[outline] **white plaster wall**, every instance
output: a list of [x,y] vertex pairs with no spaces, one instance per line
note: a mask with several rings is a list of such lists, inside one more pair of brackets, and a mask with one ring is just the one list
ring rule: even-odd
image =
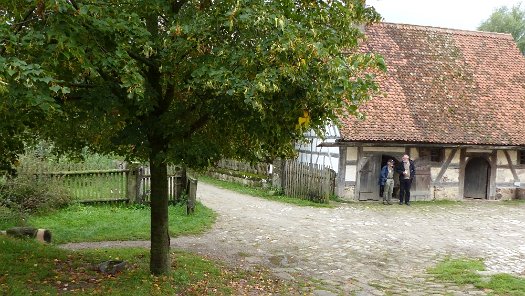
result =
[[447,187],[433,186],[435,187],[431,187],[431,196],[441,200],[462,200],[462,197],[459,196],[459,188],[457,187]]
[[[519,160],[518,159],[518,151],[516,150],[509,150],[508,152],[511,159],[511,162],[516,165],[517,165]],[[499,159],[499,154],[498,157]]]
[[412,147],[411,149],[410,147],[410,151],[409,154],[410,158],[414,160],[419,158],[419,150],[416,148]]
[[497,169],[496,178],[496,183],[514,183],[514,178],[511,170],[509,169],[503,168],[499,168]]
[[[497,164],[500,165],[507,165],[508,163],[507,159],[503,150],[498,150],[497,153]],[[508,151],[512,164],[517,165],[518,163],[518,158],[517,160],[518,154],[516,150],[508,150]]]
[[[500,150],[498,150],[497,153],[497,165],[507,165],[508,163],[507,159],[504,153],[504,151]],[[511,160],[512,162],[512,157]]]
[[431,180],[435,181],[439,181],[435,179],[439,173],[441,169],[440,167],[432,167],[430,168]]
[[358,148],[356,147],[347,147],[347,161],[352,161],[352,160],[356,161],[357,160],[357,156]]
[[441,182],[459,182],[459,168],[451,168],[449,167],[444,174],[442,178]]
[[356,181],[357,170],[357,166],[355,165],[346,165],[345,176],[345,181]]
[[516,172],[521,183],[521,187],[524,188],[525,188],[525,169],[516,169]]
[[[460,150],[458,149],[455,154],[452,160],[451,159],[451,164],[459,164],[460,162]],[[446,148],[445,151],[444,161],[446,161],[451,153],[452,153],[453,149],[451,148]]]

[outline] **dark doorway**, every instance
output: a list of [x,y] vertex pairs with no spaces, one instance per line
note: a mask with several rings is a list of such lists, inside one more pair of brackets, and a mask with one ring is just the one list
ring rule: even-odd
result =
[[[393,156],[391,155],[387,155],[383,154],[382,156],[380,170],[383,166],[387,165],[387,161],[391,159],[395,160],[394,161],[394,168],[398,166],[399,162],[398,157]],[[399,175],[396,173],[394,173],[394,188],[392,196],[394,198],[399,198]]]
[[464,192],[464,197],[468,198],[483,199],[487,198],[488,185],[490,173],[490,166],[489,162],[485,159],[481,157],[474,157],[469,160],[467,164],[465,169]]

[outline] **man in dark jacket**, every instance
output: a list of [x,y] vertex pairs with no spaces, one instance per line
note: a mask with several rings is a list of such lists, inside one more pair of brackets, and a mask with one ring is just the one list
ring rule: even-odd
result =
[[404,201],[405,205],[410,205],[410,190],[413,179],[416,173],[414,163],[407,154],[403,155],[402,161],[401,161],[396,168],[396,171],[399,175],[400,186],[399,199],[399,204],[402,205]]
[[389,159],[386,164],[382,169],[380,175],[379,181],[380,189],[380,196],[383,200],[383,204],[391,205],[391,198],[393,193],[394,183],[393,177],[394,177],[394,159]]

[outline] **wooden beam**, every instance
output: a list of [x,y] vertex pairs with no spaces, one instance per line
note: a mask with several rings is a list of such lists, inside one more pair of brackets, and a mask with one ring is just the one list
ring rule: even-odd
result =
[[341,198],[344,194],[346,175],[346,169],[347,151],[347,147],[339,147],[339,162],[338,166],[337,183],[337,192],[336,194]]
[[496,197],[496,184],[497,164],[497,151],[498,150],[494,149],[491,154],[490,159],[490,163],[491,167],[490,171],[490,175],[489,190],[488,199],[495,199]]
[[358,147],[357,152],[357,158],[356,173],[356,177],[354,191],[354,199],[359,200],[360,185],[360,181],[361,173],[360,172],[362,164],[362,160],[361,159],[363,155],[363,151],[362,147]]
[[458,190],[459,196],[462,200],[464,197],[464,182],[465,178],[466,156],[466,148],[461,148],[460,151],[460,158],[459,177],[459,181]]
[[520,181],[514,166],[511,160],[510,155],[507,150],[502,151],[504,152],[506,158],[510,169],[514,178],[514,182],[518,182]]
[[440,148],[468,148],[481,149],[494,150],[492,149],[504,150],[525,149],[525,145],[497,145],[493,146],[489,145],[459,144],[449,143],[421,143],[413,142],[409,143],[403,142],[362,142],[340,141],[334,142],[324,142],[318,145],[318,147],[337,147],[341,146],[350,147],[405,147],[417,147]]
[[459,148],[453,148],[447,159],[442,165],[440,170],[435,180],[431,180],[436,184],[437,184],[441,183],[441,179],[448,168],[458,149]]

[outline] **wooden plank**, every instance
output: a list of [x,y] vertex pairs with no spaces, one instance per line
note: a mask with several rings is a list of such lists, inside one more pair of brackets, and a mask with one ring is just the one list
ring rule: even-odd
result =
[[488,199],[495,199],[496,197],[496,186],[497,164],[497,151],[498,150],[494,149],[491,154],[490,159],[490,178],[488,194]]
[[515,168],[511,160],[510,155],[507,150],[502,151],[504,152],[506,158],[510,168],[512,174],[514,178],[514,182],[518,182],[520,181]]
[[359,193],[361,185],[360,178],[361,173],[360,172],[361,169],[364,164],[362,159],[363,155],[363,149],[361,146],[357,148],[357,158],[358,162],[356,166],[356,178],[354,190],[354,195],[359,201]]
[[347,148],[345,147],[339,147],[339,156],[340,154],[338,167],[337,182],[336,186],[337,188],[337,194],[338,196],[342,196],[344,195],[345,183],[346,176],[347,154]]
[[466,157],[466,148],[461,148],[460,151],[460,157],[459,176],[459,183],[458,190],[459,196],[460,198],[464,198],[464,185],[465,177]]
[[435,179],[435,180],[431,181],[435,184],[439,184],[441,183],[440,179],[441,180],[444,174],[448,168],[456,153],[458,149],[459,148],[453,148],[446,161],[443,163],[439,172]]

